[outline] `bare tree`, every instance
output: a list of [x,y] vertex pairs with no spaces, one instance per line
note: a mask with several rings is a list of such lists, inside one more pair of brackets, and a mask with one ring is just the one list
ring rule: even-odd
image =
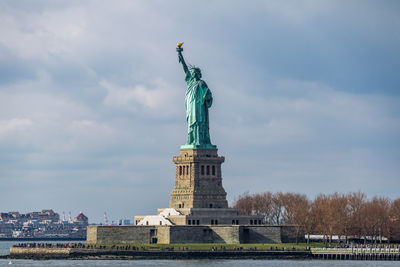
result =
[[295,226],[296,230],[296,243],[298,243],[298,238],[301,232],[305,230],[306,225],[309,214],[310,208],[310,201],[306,198],[308,196],[295,193],[287,193],[282,195],[282,201],[284,206],[283,217],[282,215],[283,221],[287,224],[291,224]]
[[324,194],[319,194],[315,199],[313,203],[313,213],[315,214],[315,218],[317,222],[316,224],[315,231],[322,234],[323,235],[324,243],[326,243],[326,236],[329,235],[329,225],[328,227],[329,216],[328,212],[329,206],[329,198],[328,196]]
[[342,194],[335,193],[330,196],[330,206],[329,210],[330,218],[330,222],[332,229],[333,232],[331,232],[330,240],[332,240],[332,233],[338,235],[340,241],[341,236],[345,236],[347,233],[347,221],[348,219],[346,209],[348,201],[346,196]]
[[268,192],[264,192],[266,193],[256,194],[252,197],[254,213],[257,215],[261,215],[265,218],[263,219],[265,223],[271,223],[270,216],[272,209],[272,193]]
[[271,217],[271,223],[273,224],[280,225],[281,223],[282,218],[284,210],[284,194],[281,192],[279,192],[272,195]]
[[379,242],[382,243],[382,237],[384,236],[388,236],[390,231],[389,228],[389,218],[391,203],[390,199],[383,197],[374,197],[372,200],[373,207],[375,212],[372,214],[376,223],[376,226],[374,234],[376,243],[376,237],[379,237]]
[[233,208],[239,209],[240,214],[243,215],[252,215],[253,211],[253,197],[248,194],[248,192],[247,192],[242,195],[238,197],[233,206]]
[[364,204],[366,200],[366,198],[365,194],[359,191],[360,192],[356,192],[348,193],[347,195],[347,199],[346,214],[347,212],[346,229],[345,234],[347,239],[347,235],[351,235],[356,236],[361,239],[362,231],[361,226],[361,222],[364,220],[362,210]]
[[375,197],[368,201],[364,193],[360,192],[353,192],[345,195],[337,193],[328,195],[322,194],[318,195],[313,201],[308,200],[307,196],[296,193],[286,193],[278,192],[273,194],[269,192],[250,195],[246,193],[240,196],[234,203],[234,208],[239,209],[241,214],[246,215],[262,215],[265,222],[278,225],[285,224],[290,224],[295,226],[297,231],[297,237],[302,231],[308,236],[307,241],[308,243],[310,234],[315,233],[322,234],[324,238],[324,242],[332,242],[332,235],[344,236],[346,243],[349,236],[364,238],[364,244],[367,240],[369,235],[376,243],[378,239],[381,243],[384,235],[395,240],[400,240],[400,198],[392,202],[390,199],[382,197]]
[[389,237],[391,241],[400,241],[400,198],[397,198],[397,199],[393,201],[390,208],[389,217]]
[[305,219],[304,224],[304,231],[307,236],[307,243],[311,242],[310,241],[310,234],[314,233],[316,230],[318,223],[316,214],[316,210],[314,206],[314,202],[310,201],[309,202],[308,209],[304,215]]
[[388,230],[389,223],[389,219],[390,203],[389,199],[385,198],[374,197],[373,199],[364,203],[361,210],[361,221],[359,222],[361,226],[362,233],[364,237],[364,243],[366,243],[368,236],[372,238],[373,242],[377,242],[378,236],[381,243],[382,241],[382,236],[389,233],[389,228]]

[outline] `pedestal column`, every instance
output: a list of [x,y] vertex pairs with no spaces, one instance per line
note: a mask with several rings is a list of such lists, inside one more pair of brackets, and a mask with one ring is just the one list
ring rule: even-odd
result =
[[169,207],[177,209],[184,208],[228,208],[228,203],[226,199],[226,193],[222,185],[221,165],[224,161],[224,157],[218,156],[217,149],[181,149],[178,157],[173,157],[173,161],[176,165],[175,187],[171,193],[171,198]]

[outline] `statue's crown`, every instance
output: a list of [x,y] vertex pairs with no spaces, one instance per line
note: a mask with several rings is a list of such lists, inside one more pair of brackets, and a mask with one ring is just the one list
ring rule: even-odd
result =
[[192,70],[192,69],[197,71],[201,71],[201,69],[200,68],[195,66],[196,65],[189,65],[190,70]]

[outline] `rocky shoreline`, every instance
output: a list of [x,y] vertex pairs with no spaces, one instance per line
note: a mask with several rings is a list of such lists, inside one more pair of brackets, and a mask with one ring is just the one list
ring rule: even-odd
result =
[[109,260],[114,259],[119,259],[139,260],[148,259],[152,260],[157,259],[311,259],[312,255],[310,251],[221,251],[200,251],[188,250],[176,251],[158,250],[154,251],[128,250],[102,249],[65,248],[13,248],[10,249],[10,255],[6,258],[15,259],[32,259],[39,260],[62,259],[96,260],[103,259]]
[[86,241],[86,237],[42,237],[20,237],[16,238],[8,237],[0,237],[0,241],[7,241],[24,242],[28,242],[47,241],[82,241],[82,242]]

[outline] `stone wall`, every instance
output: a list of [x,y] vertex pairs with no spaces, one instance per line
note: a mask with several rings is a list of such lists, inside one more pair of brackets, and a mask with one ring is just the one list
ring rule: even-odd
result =
[[69,255],[71,250],[71,248],[37,248],[17,247],[11,247],[10,250],[10,255],[14,256],[21,255],[32,254],[30,255],[39,254],[58,255]]
[[98,239],[97,230],[99,226],[88,226],[87,229],[87,234],[86,243],[91,244],[96,244]]
[[[283,243],[295,243],[296,241],[301,242],[305,242],[305,236],[304,232],[299,229],[296,229],[296,226],[293,226],[289,225],[287,226],[282,226],[281,229],[281,239]],[[296,238],[296,234],[297,236],[297,241]]]
[[170,244],[170,231],[171,227],[167,226],[158,226],[157,229],[157,243],[162,244]]
[[263,259],[309,259],[313,256],[310,251],[297,251],[288,250],[284,251],[264,250],[250,250],[220,251],[195,250],[187,251],[177,250],[173,251],[157,250],[144,250],[122,249],[117,247],[115,248],[89,248],[57,249],[62,253],[54,253],[56,250],[49,248],[39,248],[35,249],[27,248],[12,248],[8,257],[12,259],[17,259],[42,260],[39,264],[44,263],[43,260],[56,260],[62,259],[75,260],[129,260],[145,259],[160,260],[175,260],[212,259],[218,260],[227,259]]
[[[184,225],[177,225],[173,226],[89,226],[87,232],[87,244],[147,244],[151,243],[168,244],[195,243],[226,243],[230,244],[249,243],[284,243],[296,241],[296,230],[294,226],[272,226],[267,225],[253,226],[247,225],[243,226],[203,225],[194,225],[190,226]],[[299,238],[299,241],[304,241],[304,238]]]
[[168,218],[173,224],[178,225],[186,225],[186,217],[188,216],[182,215],[171,215],[173,216],[168,216]]
[[279,226],[241,226],[240,241],[240,243],[280,243],[282,242],[281,235],[281,227]]
[[170,230],[170,243],[224,243],[235,244],[239,243],[239,226],[177,226],[173,226]]
[[240,230],[239,232],[240,226],[212,226],[211,228],[214,233],[214,235],[218,236],[223,242],[221,243],[234,244],[239,244],[240,242]]
[[218,156],[217,149],[181,149],[178,157],[173,157],[173,161],[176,165],[175,186],[171,193],[171,198],[169,207],[177,209],[186,208],[228,208],[228,203],[226,199],[226,193],[222,185],[221,164],[225,161],[224,157]]
[[126,243],[145,244],[151,243],[152,237],[152,233],[156,234],[156,226],[88,226],[87,231],[87,244],[122,244]]

